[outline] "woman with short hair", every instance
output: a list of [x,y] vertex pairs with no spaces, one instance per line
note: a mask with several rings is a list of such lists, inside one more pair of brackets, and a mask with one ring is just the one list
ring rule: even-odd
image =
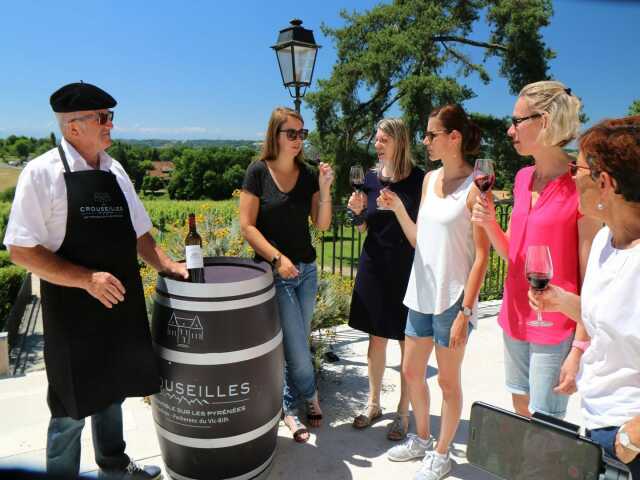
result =
[[580,345],[584,350],[581,360],[577,388],[582,400],[582,414],[590,437],[602,446],[607,454],[626,463],[634,478],[640,478],[640,349],[640,222],[640,115],[600,122],[585,132],[579,140],[579,153],[575,166],[575,181],[579,194],[580,210],[606,224],[595,237],[588,260],[581,297],[554,282],[539,294],[528,293],[531,306],[542,311],[563,313],[584,326],[591,340]]

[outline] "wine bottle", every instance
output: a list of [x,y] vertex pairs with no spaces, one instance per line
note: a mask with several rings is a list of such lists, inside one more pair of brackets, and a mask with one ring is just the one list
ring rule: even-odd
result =
[[189,232],[185,239],[185,253],[186,263],[189,274],[189,281],[193,283],[205,283],[204,272],[204,266],[202,250],[202,241],[201,236],[197,233],[195,214],[191,213],[188,218],[189,226]]

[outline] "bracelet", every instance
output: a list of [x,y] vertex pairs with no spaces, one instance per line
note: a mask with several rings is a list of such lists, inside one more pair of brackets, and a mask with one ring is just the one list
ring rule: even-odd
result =
[[573,339],[572,346],[577,348],[583,352],[585,352],[590,345],[590,341],[586,341],[574,340]]
[[319,202],[319,204],[325,203],[329,203],[331,202],[331,198],[324,200],[320,199]]

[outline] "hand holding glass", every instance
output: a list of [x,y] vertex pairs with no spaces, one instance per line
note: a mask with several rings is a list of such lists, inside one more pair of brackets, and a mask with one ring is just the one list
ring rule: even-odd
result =
[[[544,290],[553,276],[553,266],[549,247],[545,245],[531,245],[528,247],[525,265],[525,271],[527,279],[533,290],[540,292]],[[542,319],[541,311],[537,310],[536,320],[526,323],[530,326],[541,327],[550,327],[553,323]]]
[[[384,163],[381,159],[378,168],[378,178],[383,188],[382,190],[387,189],[391,185],[392,181],[392,176],[388,176],[384,174]],[[388,207],[377,206],[377,210],[390,210]]]
[[495,182],[495,176],[492,159],[477,159],[474,166],[473,177],[475,183],[481,193],[482,198],[486,198],[486,192],[492,189]]

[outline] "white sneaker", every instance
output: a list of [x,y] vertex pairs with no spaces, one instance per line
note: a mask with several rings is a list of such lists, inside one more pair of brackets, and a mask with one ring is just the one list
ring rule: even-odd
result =
[[426,453],[422,462],[422,466],[413,478],[413,480],[439,480],[445,477],[452,469],[452,463],[449,455],[441,455],[432,450]]
[[402,462],[424,457],[427,451],[433,448],[435,441],[434,437],[430,436],[427,440],[423,440],[416,435],[408,432],[406,439],[402,444],[395,446],[388,450],[387,456],[390,461]]

